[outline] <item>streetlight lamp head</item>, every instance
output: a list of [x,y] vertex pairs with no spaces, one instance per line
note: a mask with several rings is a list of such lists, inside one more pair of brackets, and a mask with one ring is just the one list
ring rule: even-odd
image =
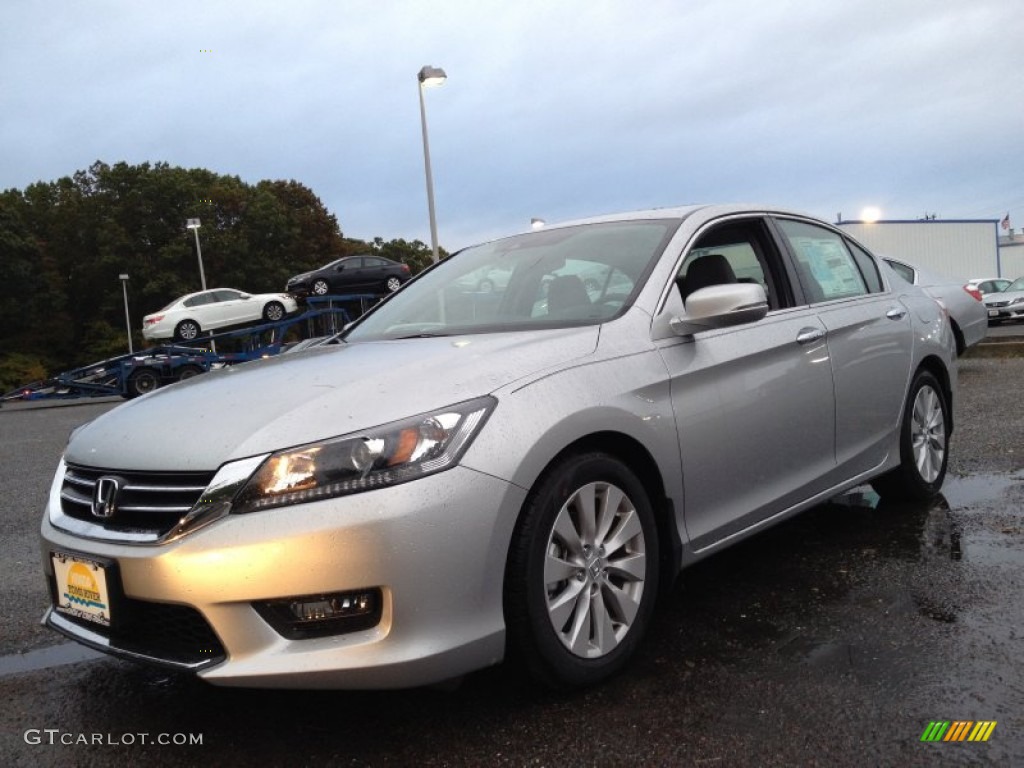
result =
[[876,206],[866,206],[861,212],[861,219],[866,223],[874,223],[878,221],[882,218],[882,212],[880,208]]
[[198,229],[200,226],[200,219],[196,218],[187,219],[186,228],[189,229]]
[[543,228],[546,224],[546,221],[544,219],[536,218],[531,218],[531,223],[530,221],[531,228],[535,230]]
[[438,68],[428,65],[422,68],[418,74],[418,79],[422,87],[430,87],[442,85],[446,81],[447,77],[445,72],[442,68]]
[[119,275],[119,279],[123,281],[125,281],[129,280],[129,274],[128,274],[123,273]]

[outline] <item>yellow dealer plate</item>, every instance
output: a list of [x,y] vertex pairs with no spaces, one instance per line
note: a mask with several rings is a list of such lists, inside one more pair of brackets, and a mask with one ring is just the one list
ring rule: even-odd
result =
[[104,626],[110,626],[110,612],[109,597],[105,567],[99,562],[54,551],[51,555],[57,585],[56,610],[62,613],[91,621]]

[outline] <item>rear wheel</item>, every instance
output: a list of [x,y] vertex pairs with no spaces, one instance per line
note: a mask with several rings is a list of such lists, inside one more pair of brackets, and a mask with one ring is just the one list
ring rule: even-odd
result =
[[134,398],[153,391],[160,386],[160,378],[156,371],[149,368],[139,368],[131,373],[126,384],[126,393],[128,398]]
[[512,656],[518,656],[537,679],[554,688],[571,688],[594,684],[614,674],[626,664],[648,629],[658,587],[658,536],[653,510],[641,483],[627,466],[607,454],[593,453],[569,457],[550,470],[533,490],[516,527],[505,574],[505,610]]
[[177,324],[174,334],[175,340],[191,341],[197,338],[201,332],[201,327],[196,321],[190,320],[183,320]]
[[400,279],[396,277],[392,276],[387,279],[385,283],[385,287],[388,292],[395,292],[400,288],[402,284]]
[[195,365],[183,365],[178,369],[176,377],[179,381],[191,378],[201,374],[204,372],[203,368]]
[[949,439],[949,407],[942,387],[934,375],[925,369],[915,375],[905,405],[900,440],[901,463],[897,468],[874,480],[871,486],[884,498],[894,500],[926,501],[934,497],[940,490],[947,470]]
[[286,314],[284,305],[277,301],[273,301],[266,304],[263,311],[263,319],[269,322],[275,322],[284,318]]

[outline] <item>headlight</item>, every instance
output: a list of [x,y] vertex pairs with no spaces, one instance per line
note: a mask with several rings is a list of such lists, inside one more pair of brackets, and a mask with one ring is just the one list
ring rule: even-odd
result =
[[1024,297],[1019,297],[1009,302],[1012,305],[1021,304],[1019,303],[1024,303]]
[[360,492],[410,481],[449,468],[457,462],[497,402],[491,397],[484,397],[356,434],[327,440],[278,452],[268,457],[250,479],[233,504],[231,513],[244,513]]

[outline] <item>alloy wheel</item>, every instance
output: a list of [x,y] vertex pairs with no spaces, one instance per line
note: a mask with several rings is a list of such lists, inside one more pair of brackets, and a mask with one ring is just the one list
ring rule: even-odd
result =
[[548,539],[544,569],[544,579],[548,616],[560,641],[573,655],[583,658],[601,658],[614,650],[628,633],[639,610],[645,585],[647,551],[643,529],[635,505],[621,489],[606,482],[593,482],[574,492],[558,513]]
[[945,451],[946,429],[942,406],[938,394],[929,386],[922,386],[915,397],[913,408],[911,431],[911,442],[916,466],[923,480],[928,483],[934,482],[941,472]]

